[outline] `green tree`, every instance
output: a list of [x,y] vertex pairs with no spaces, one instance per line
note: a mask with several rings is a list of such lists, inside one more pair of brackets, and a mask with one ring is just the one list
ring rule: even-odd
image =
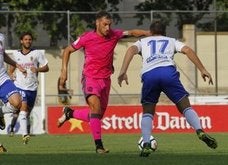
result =
[[[227,13],[223,12],[225,13],[217,13],[217,18],[216,16],[218,28],[219,31],[228,31],[228,13],[226,12]],[[227,11],[228,7],[228,1],[226,0],[217,0],[216,7],[217,10],[226,11]]]
[[[38,35],[36,31],[37,25],[42,25],[42,28],[47,31],[50,39],[50,46],[56,46],[59,40],[63,39],[67,39],[67,19],[68,21],[67,15],[67,11],[75,12],[70,15],[70,35],[74,38],[87,28],[93,27],[94,19],[94,14],[99,10],[106,10],[110,12],[114,11],[118,11],[117,6],[121,0],[89,0],[85,1],[77,0],[50,0],[46,1],[42,0],[12,0],[8,2],[7,0],[1,0],[1,2],[7,2],[9,6],[9,11],[30,11],[27,13],[21,12],[14,14],[10,14],[9,24],[9,28],[14,28],[13,31],[15,31],[18,36],[22,31],[28,31],[32,32],[35,36]],[[117,14],[113,15],[115,24],[120,20],[120,18]],[[36,11],[59,11],[55,13],[40,13]],[[81,12],[83,13],[84,11],[89,12],[93,12],[90,14],[76,14],[76,12]],[[5,16],[0,15],[0,23],[5,21]],[[5,26],[3,22],[0,26]]]
[[[209,15],[209,11],[212,10],[213,10],[213,6],[215,1],[211,0],[157,0],[146,0],[145,2],[139,3],[136,7],[135,5],[135,9],[139,11],[168,10],[174,10],[191,11],[195,11],[194,13],[192,12],[175,13],[165,12],[158,12],[154,13],[153,18],[162,20],[165,24],[169,24],[173,15],[177,18],[177,25],[180,31],[182,29],[182,25],[185,24],[197,24],[203,29],[210,28],[208,29],[213,29],[213,20],[209,20],[208,22],[200,23],[200,22],[204,16]],[[220,9],[226,10],[228,5],[228,1],[226,0],[217,0],[216,2],[217,10]],[[138,24],[142,24],[144,18],[145,19],[150,19],[150,15],[146,14],[137,14],[136,16],[139,20],[138,19]],[[227,13],[219,13],[216,18],[219,22],[227,22]],[[226,28],[220,28],[219,26],[218,30],[227,30],[227,25]],[[203,11],[208,11],[208,12],[198,12],[197,14],[197,11]],[[213,15],[209,17],[213,17]]]
[[[81,12],[86,11],[93,12],[95,13],[88,14],[87,13],[83,14],[78,14],[74,13],[70,15],[70,22],[71,20],[70,28],[71,36],[74,38],[78,35],[82,33],[86,28],[90,28],[94,27],[94,17],[96,11],[101,10],[106,10],[111,12],[114,11],[118,11],[117,5],[118,5],[121,0],[90,0],[86,1],[76,0],[65,0],[64,2],[61,0],[56,0],[52,1],[48,1],[45,3],[40,3],[41,5],[41,9],[45,11],[47,10],[60,11],[65,11],[69,10],[73,12]],[[50,45],[56,45],[56,43],[55,42],[62,38],[62,37],[67,38],[67,15],[65,14],[48,14],[49,16],[43,14],[40,19],[44,25],[44,29],[48,31],[50,36],[52,39],[52,44]],[[114,22],[116,23],[121,20],[120,19],[119,15],[113,15],[114,19]],[[40,0],[38,0],[42,2],[44,1]],[[57,24],[55,23],[58,22]]]

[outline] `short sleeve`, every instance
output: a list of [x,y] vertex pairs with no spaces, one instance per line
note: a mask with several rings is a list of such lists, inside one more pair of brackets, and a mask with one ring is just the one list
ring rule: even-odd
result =
[[48,61],[46,57],[45,58],[45,54],[40,51],[36,50],[38,51],[38,60],[40,67],[42,67],[46,65],[47,65]]
[[86,34],[88,33],[85,33],[80,36],[71,44],[73,48],[77,50],[83,47],[84,47],[86,38]]
[[142,50],[142,45],[140,40],[136,41],[133,45],[137,46],[138,50],[138,52],[141,52]]
[[2,49],[5,49],[5,39],[4,34],[0,33],[0,41]]
[[124,31],[120,29],[117,29],[113,30],[113,32],[118,39],[119,39],[123,38],[124,34],[123,33]]
[[180,52],[181,50],[185,45],[184,43],[177,40],[175,40],[175,48],[177,52]]

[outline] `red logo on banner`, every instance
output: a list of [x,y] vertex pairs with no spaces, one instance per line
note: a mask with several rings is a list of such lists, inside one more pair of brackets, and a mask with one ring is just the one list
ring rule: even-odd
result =
[[[103,119],[102,120],[102,131],[105,133],[141,133],[141,126],[142,110],[141,106],[109,106]],[[154,118],[153,132],[192,132],[194,131],[183,116],[178,112],[175,106],[157,106],[156,110],[156,114]],[[228,124],[225,124],[228,116],[227,105],[198,105],[193,107],[199,115],[202,128],[208,132],[228,132]],[[48,126],[48,133],[53,134],[67,134],[90,133],[89,123],[75,119],[71,119],[64,124],[61,128],[57,128],[57,120],[62,114],[62,107],[48,107],[48,118],[47,122]],[[83,107],[71,107],[79,110]]]

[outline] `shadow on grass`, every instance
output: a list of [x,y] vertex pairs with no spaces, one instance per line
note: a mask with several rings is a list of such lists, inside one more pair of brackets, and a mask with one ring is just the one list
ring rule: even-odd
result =
[[149,157],[145,158],[140,157],[134,153],[112,153],[100,155],[93,153],[85,153],[53,154],[12,154],[6,153],[0,154],[0,165],[39,165],[41,164],[46,165],[143,165],[141,164],[150,165],[148,164],[155,165],[202,165],[224,165],[228,163],[228,158],[227,154],[221,153],[211,154],[205,155],[195,154],[174,153],[176,154],[153,152]]

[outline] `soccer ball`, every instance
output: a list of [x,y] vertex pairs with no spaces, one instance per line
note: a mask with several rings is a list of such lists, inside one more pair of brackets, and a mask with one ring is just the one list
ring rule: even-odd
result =
[[[158,146],[157,142],[153,136],[151,134],[150,139],[151,148],[154,152],[156,150]],[[138,142],[138,146],[139,150],[142,150],[143,148],[143,143],[144,145],[143,138],[144,137],[140,137],[140,138]]]

